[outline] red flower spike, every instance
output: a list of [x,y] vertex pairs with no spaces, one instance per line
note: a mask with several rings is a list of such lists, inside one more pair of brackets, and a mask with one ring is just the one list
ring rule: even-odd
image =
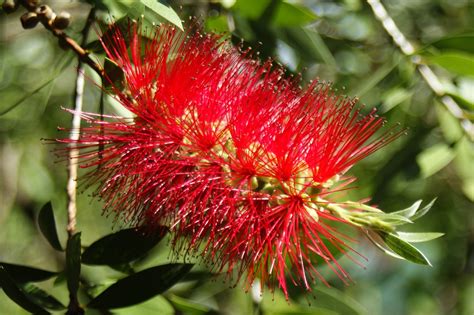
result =
[[[286,79],[283,70],[268,62],[262,64],[247,58],[248,52],[240,52],[218,34],[182,33],[171,26],[161,25],[154,30],[152,38],[145,41],[138,26],[132,23],[128,34],[124,34],[117,28],[102,40],[109,58],[123,68],[126,92],[115,86],[116,98],[136,116],[132,119],[112,117],[100,122],[93,113],[82,115],[89,125],[81,130],[80,140],[74,141],[81,151],[82,167],[93,169],[84,177],[88,184],[98,183],[97,194],[105,201],[105,210],[114,211],[128,223],[151,226],[167,225],[173,233],[173,245],[176,251],[199,255],[217,271],[226,271],[229,277],[245,278],[249,287],[257,277],[272,288],[279,286],[288,297],[288,280],[309,290],[314,281],[326,282],[318,270],[319,264],[326,264],[344,281],[350,278],[336,260],[334,249],[352,258],[351,239],[341,233],[333,223],[344,224],[358,228],[326,207],[332,192],[342,190],[352,179],[342,175],[358,161],[395,139],[399,133],[386,132],[377,138],[372,137],[384,122],[372,112],[364,117],[353,100],[333,95],[328,85],[316,82],[301,90],[296,79]],[[73,140],[58,140],[67,143]]]

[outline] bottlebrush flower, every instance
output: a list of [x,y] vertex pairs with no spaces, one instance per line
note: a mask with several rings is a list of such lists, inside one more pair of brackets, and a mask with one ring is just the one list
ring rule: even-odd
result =
[[97,194],[104,200],[106,210],[115,212],[130,224],[152,226],[167,225],[173,233],[173,245],[177,251],[199,255],[217,271],[225,271],[229,276],[244,277],[249,286],[257,277],[272,288],[279,286],[288,296],[288,280],[309,290],[315,280],[326,281],[318,271],[319,264],[327,264],[343,281],[349,277],[336,260],[334,250],[351,256],[350,239],[339,230],[341,224],[356,228],[384,223],[364,219],[364,214],[380,211],[368,205],[332,200],[333,193],[339,191],[354,179],[345,175],[351,166],[396,138],[399,133],[390,129],[378,136],[373,137],[384,121],[372,112],[364,116],[354,100],[335,95],[326,83],[314,82],[304,89],[298,87],[299,79],[288,77],[282,69],[269,61],[262,64],[250,58],[250,51],[240,51],[219,35],[194,32],[183,33],[168,25],[161,25],[154,30],[152,39],[143,39],[139,27],[132,25],[125,35],[117,28],[103,38],[103,45],[109,58],[123,70],[125,87],[117,85],[113,87],[117,100],[135,115],[133,119],[108,116],[104,122],[95,114],[82,114],[88,125],[84,128],[78,141],[64,139],[58,141],[75,143],[80,151],[81,167],[92,169],[83,180],[98,185]]

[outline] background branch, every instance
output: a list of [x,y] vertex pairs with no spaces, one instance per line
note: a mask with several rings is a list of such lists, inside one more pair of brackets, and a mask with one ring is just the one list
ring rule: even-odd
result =
[[367,2],[370,6],[376,17],[382,24],[385,30],[393,39],[395,43],[405,55],[411,57],[411,61],[417,66],[417,69],[432,91],[439,97],[441,102],[451,114],[459,120],[461,126],[470,139],[474,141],[474,125],[470,120],[466,118],[462,109],[451,96],[447,95],[445,90],[439,78],[430,67],[424,64],[421,64],[421,57],[415,54],[415,48],[407,39],[397,26],[383,5],[380,0],[367,0]]

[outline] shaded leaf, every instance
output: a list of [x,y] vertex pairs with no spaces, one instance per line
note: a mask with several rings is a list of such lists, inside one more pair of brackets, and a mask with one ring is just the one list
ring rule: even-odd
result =
[[474,76],[474,54],[470,54],[459,52],[448,52],[437,55],[428,57],[427,56],[427,60],[432,63],[436,64],[450,71],[460,75],[465,75]]
[[[52,66],[52,69],[56,69],[51,73],[51,77],[47,79],[35,89],[22,95],[22,97],[12,104],[8,105],[4,108],[0,108],[0,116],[5,114],[12,110],[25,101],[52,83],[54,83],[55,79],[62,73],[65,68],[70,65],[70,61],[74,54],[64,54],[63,57],[59,58],[54,66]],[[51,90],[52,88],[54,86],[51,86]]]
[[66,308],[63,304],[54,297],[49,294],[43,290],[34,285],[30,284],[26,284],[22,286],[22,288],[29,298],[37,304],[47,309],[56,310],[62,310]]
[[55,221],[53,210],[51,202],[49,202],[43,206],[39,213],[38,220],[39,227],[42,233],[48,241],[53,248],[59,251],[63,250],[58,237]]
[[80,270],[81,256],[81,233],[75,233],[72,237],[68,239],[66,250],[66,272],[67,284],[69,292],[74,295],[77,293],[79,285]]
[[126,229],[106,236],[96,241],[87,248],[82,255],[82,261],[84,264],[99,265],[119,265],[127,263],[137,259],[143,256],[159,242],[166,235],[166,228],[163,227],[162,229],[153,234],[144,234],[140,231],[136,229]]
[[401,239],[407,242],[413,243],[420,242],[424,242],[432,240],[440,237],[444,235],[444,233],[432,232],[421,232],[417,233],[405,232],[397,232],[397,236]]
[[8,297],[17,304],[26,310],[32,313],[37,314],[48,314],[48,312],[38,305],[31,300],[25,293],[25,292],[20,289],[12,278],[8,273],[4,267],[0,265],[0,286]]
[[10,276],[16,283],[35,282],[43,281],[48,279],[58,274],[56,272],[48,271],[31,267],[20,265],[0,262],[0,266],[3,266]]
[[193,264],[168,264],[150,268],[142,271],[120,280],[113,284],[89,303],[88,307],[99,309],[111,309],[124,307],[140,303],[166,291],[183,277],[187,273],[191,270]]
[[404,259],[418,264],[427,265],[431,265],[427,258],[416,248],[407,242],[401,239],[395,235],[388,233],[380,232],[379,234],[383,239],[386,245],[395,253]]
[[5,108],[0,108],[0,116],[6,114],[31,97],[40,91],[54,81],[55,81],[56,77],[51,77],[53,78],[48,79],[34,90],[25,94],[18,100],[14,103],[10,105]]
[[84,48],[88,51],[90,51],[96,53],[104,53],[104,49],[100,40],[94,40],[84,46]]
[[370,77],[365,80],[363,80],[353,88],[351,90],[349,94],[354,96],[361,97],[369,91],[385,78],[385,77],[391,73],[394,68],[398,65],[399,61],[397,58],[393,58],[388,60],[385,64],[379,67],[374,73],[370,75]]
[[180,18],[177,14],[172,8],[165,5],[156,0],[140,0],[143,4],[154,12],[158,15],[171,23],[175,25],[180,29],[183,30],[182,22]]
[[122,90],[124,85],[124,72],[115,62],[108,58],[105,58],[104,65],[104,75],[105,79],[103,85],[106,90],[110,90],[114,91],[115,89]]

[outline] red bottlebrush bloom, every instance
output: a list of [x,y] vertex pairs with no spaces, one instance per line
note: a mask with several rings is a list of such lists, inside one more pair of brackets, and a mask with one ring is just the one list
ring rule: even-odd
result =
[[383,120],[373,113],[362,115],[354,100],[334,95],[325,83],[313,83],[303,90],[299,88],[297,79],[285,78],[285,73],[270,62],[261,64],[237,49],[217,34],[183,33],[171,26],[161,25],[154,30],[153,38],[143,42],[139,27],[131,27],[127,35],[115,29],[102,41],[107,54],[124,72],[125,90],[117,86],[114,91],[120,103],[134,114],[134,118],[109,117],[103,122],[91,113],[82,116],[90,124],[81,130],[80,140],[74,142],[81,151],[82,167],[93,168],[86,176],[86,181],[100,185],[96,193],[104,200],[106,209],[114,211],[132,224],[152,226],[165,225],[171,228],[175,249],[201,255],[215,270],[246,277],[249,285],[257,277],[272,287],[279,286],[287,296],[287,279],[310,290],[310,283],[317,279],[324,280],[317,270],[318,264],[327,264],[342,279],[349,277],[336,260],[330,248],[349,255],[348,237],[341,233],[333,223],[358,227],[337,213],[337,209],[356,212],[361,209],[331,200],[331,192],[339,190],[351,180],[343,175],[352,165],[394,139],[398,135],[387,132],[374,139],[373,134],[382,126]]

